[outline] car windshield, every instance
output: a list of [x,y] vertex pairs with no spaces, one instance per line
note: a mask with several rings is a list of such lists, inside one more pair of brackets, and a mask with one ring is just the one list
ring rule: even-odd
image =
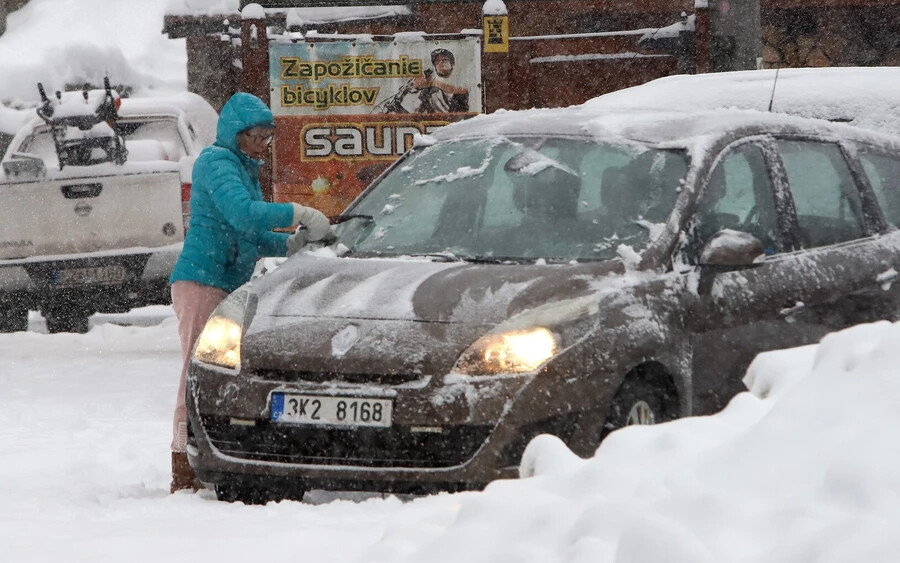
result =
[[347,212],[346,218],[363,216],[364,221],[345,221],[338,234],[355,255],[441,255],[450,259],[525,260],[603,260],[615,257],[622,243],[639,252],[653,239],[671,212],[689,163],[683,151],[663,150],[636,143],[613,144],[582,138],[544,137],[501,137],[489,139],[461,139],[414,150],[391,170]]

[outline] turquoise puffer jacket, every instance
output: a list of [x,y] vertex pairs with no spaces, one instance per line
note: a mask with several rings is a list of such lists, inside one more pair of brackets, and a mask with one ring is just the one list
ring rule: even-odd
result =
[[258,178],[260,162],[246,156],[238,149],[237,136],[242,130],[259,125],[273,125],[273,114],[260,99],[250,94],[238,93],[231,97],[222,109],[217,125],[217,136],[214,144],[205,148],[198,157],[192,171],[192,189],[190,198],[191,218],[182,251],[170,277],[170,282],[191,281],[231,292],[250,279],[259,256],[285,256],[288,234],[272,232],[271,229],[292,226],[293,208],[290,204],[264,202]]

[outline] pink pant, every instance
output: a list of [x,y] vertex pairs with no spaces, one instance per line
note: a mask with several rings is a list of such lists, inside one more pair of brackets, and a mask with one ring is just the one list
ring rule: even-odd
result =
[[187,434],[187,419],[185,403],[186,376],[191,354],[195,343],[203,329],[208,318],[217,305],[227,296],[226,292],[217,288],[186,281],[179,281],[172,284],[171,291],[173,306],[178,322],[178,328],[183,356],[183,367],[181,372],[173,424],[173,440],[171,446],[172,452],[184,452],[186,448]]

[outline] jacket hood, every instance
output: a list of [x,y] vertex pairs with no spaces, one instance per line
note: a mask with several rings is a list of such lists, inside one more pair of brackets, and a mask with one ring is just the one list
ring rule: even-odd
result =
[[237,154],[241,154],[237,144],[237,135],[243,130],[256,126],[262,126],[275,127],[272,113],[262,100],[252,94],[244,93],[236,93],[226,103],[220,113],[217,125],[216,145],[229,149]]

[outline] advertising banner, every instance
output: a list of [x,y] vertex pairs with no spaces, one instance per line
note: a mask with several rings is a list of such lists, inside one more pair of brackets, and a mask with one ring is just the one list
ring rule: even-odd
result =
[[273,152],[273,197],[275,201],[294,201],[316,207],[329,216],[337,215],[379,174],[412,146],[414,134],[426,134],[441,126],[482,112],[480,38],[437,41],[403,41],[270,43],[271,108],[276,118],[277,132]]

